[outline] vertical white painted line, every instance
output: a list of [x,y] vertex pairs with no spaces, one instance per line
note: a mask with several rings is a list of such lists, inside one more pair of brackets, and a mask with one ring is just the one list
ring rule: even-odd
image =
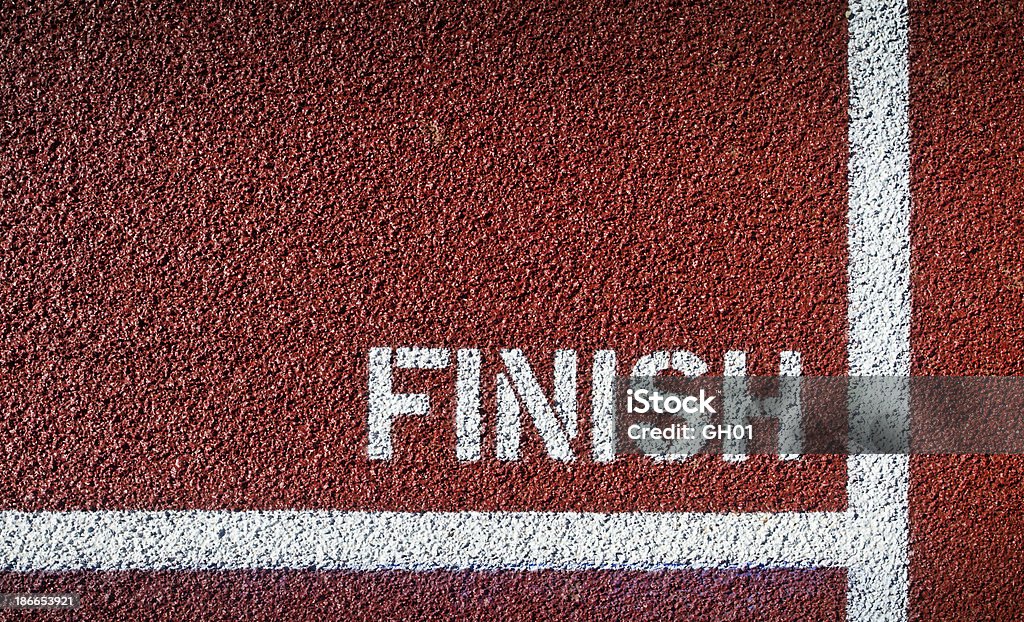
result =
[[[909,27],[907,0],[850,0],[848,66],[850,92],[849,161],[849,283],[849,375],[907,377],[910,373],[910,256]],[[848,513],[849,552],[847,620],[853,621],[894,621],[907,619],[909,546],[908,505],[909,457],[904,455],[854,455],[849,458]],[[902,433],[906,433],[909,399],[884,416]],[[850,400],[858,401],[854,384]],[[851,430],[859,423],[851,419]]]

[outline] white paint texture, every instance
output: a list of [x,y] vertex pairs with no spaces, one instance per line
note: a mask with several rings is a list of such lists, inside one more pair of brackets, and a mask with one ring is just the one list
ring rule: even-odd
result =
[[0,557],[8,569],[238,569],[242,568],[373,569],[546,568],[575,569],[591,568],[742,567],[796,567],[841,566],[845,560],[845,513],[737,513],[731,514],[659,513],[594,514],[590,513],[413,513],[282,511],[264,512],[135,512],[3,513],[1,523]]
[[394,454],[391,431],[394,420],[401,416],[423,416],[429,412],[429,396],[425,394],[393,394],[392,389],[392,366],[402,369],[442,369],[449,365],[449,350],[432,348],[403,348],[396,349],[393,357],[391,348],[374,348],[370,350],[368,368],[369,377],[368,412],[368,458],[376,460],[389,460]]
[[[911,361],[910,326],[911,317],[910,244],[909,28],[907,0],[851,0],[849,10],[848,78],[850,87],[848,268],[849,326],[848,359],[850,376],[909,376]],[[849,529],[847,619],[853,622],[907,620],[909,548],[908,502],[909,457],[905,455],[854,455],[848,459],[848,525]],[[864,413],[864,420],[851,419],[852,439],[865,435],[864,421],[888,421],[889,429],[906,435],[910,399],[905,392],[902,400],[885,400],[903,404],[889,413]],[[865,403],[851,380],[851,406]]]

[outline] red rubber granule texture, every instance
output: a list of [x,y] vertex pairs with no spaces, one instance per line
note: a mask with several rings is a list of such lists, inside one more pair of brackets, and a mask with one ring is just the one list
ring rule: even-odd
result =
[[[843,459],[753,460],[741,466],[703,459],[675,465],[626,458],[604,467],[589,458],[589,371],[593,350],[615,348],[623,375],[641,353],[662,349],[692,349],[719,375],[725,350],[748,350],[751,374],[776,374],[780,350],[799,350],[807,376],[845,373],[846,23],[833,2],[733,1],[707,7],[655,2],[640,6],[488,4],[255,4],[241,8],[161,4],[21,7],[5,13],[3,65],[3,250],[0,269],[0,358],[7,373],[0,398],[6,413],[0,506],[19,509],[306,508],[418,510],[732,510],[839,509],[845,504]],[[375,464],[366,459],[367,351],[373,346],[481,347],[485,352],[484,395],[492,396],[499,347],[523,347],[542,383],[550,383],[553,350],[570,347],[581,352],[579,461],[567,466],[545,458],[540,440],[527,429],[522,463],[499,464],[489,444],[481,463],[459,465],[454,455],[454,370],[398,373],[394,390],[431,394],[431,416],[397,423],[395,461]]]
[[[1022,242],[1024,238],[1024,98],[1024,11],[1016,2],[913,2],[911,17],[911,68],[913,215],[913,331],[914,373],[918,375],[1021,375],[1024,371],[1024,281]],[[1016,456],[914,457],[911,487],[911,614],[916,620],[1020,620],[1024,615],[1024,461]]]
[[[711,619],[732,622],[838,622],[844,619],[846,573],[832,569],[810,571],[788,570],[748,573],[729,571],[473,572],[383,572],[368,574],[328,572],[77,573],[56,575],[0,576],[0,588],[7,590],[61,591],[83,593],[82,608],[73,614],[81,619],[130,620],[378,620],[522,620],[615,621],[622,620]],[[34,619],[69,619],[67,612],[25,612]]]

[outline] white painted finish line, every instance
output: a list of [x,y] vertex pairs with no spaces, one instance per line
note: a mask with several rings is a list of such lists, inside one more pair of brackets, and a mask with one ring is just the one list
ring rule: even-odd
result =
[[4,512],[1,527],[5,535],[0,542],[0,557],[7,568],[20,571],[83,569],[109,570],[192,569],[341,569],[360,570],[405,569],[661,569],[675,567],[802,567],[841,566],[846,561],[849,537],[846,513],[621,513],[475,512],[425,513],[302,511],[237,512],[205,511],[141,512],[139,511],[39,513]]
[[[854,456],[849,458],[848,509],[844,512],[733,513],[415,513],[298,511],[242,512],[213,511],[28,513],[12,511],[0,512],[0,570],[309,568],[318,569],[558,568],[563,569],[610,568],[845,567],[849,569],[848,620],[905,620],[907,615],[907,510],[908,458],[904,456]],[[907,8],[905,0],[853,0],[850,4],[849,77],[850,81],[849,252],[849,366],[851,375],[910,375],[910,306],[908,64]],[[892,413],[894,425],[905,425],[906,411]]]

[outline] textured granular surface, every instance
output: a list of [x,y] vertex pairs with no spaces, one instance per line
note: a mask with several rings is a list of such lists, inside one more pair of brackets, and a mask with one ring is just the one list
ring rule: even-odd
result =
[[367,351],[380,345],[482,348],[484,395],[491,399],[501,348],[522,348],[543,385],[550,382],[553,351],[567,347],[579,352],[580,403],[588,404],[592,353],[614,348],[624,375],[642,353],[689,349],[720,375],[726,350],[747,350],[750,373],[776,374],[781,350],[799,350],[805,375],[845,373],[845,20],[829,4],[743,1],[709,9],[691,6],[537,8],[488,6],[253,6],[244,10],[110,7],[35,9],[9,19],[16,34],[7,52],[8,114],[2,352],[9,371],[5,393],[8,477],[0,503],[18,509],[163,509],[612,510],[835,509],[843,504],[842,460],[752,460],[741,468],[712,459],[654,466],[638,459],[597,466],[590,458],[588,408],[582,408],[574,465],[541,458],[544,446],[526,431],[522,462],[499,464],[488,446],[480,463],[460,465],[454,453],[454,369],[396,373],[394,390],[431,394],[431,416],[397,422],[394,460],[382,464],[366,460]]
[[[1024,12],[1012,2],[915,3],[911,17],[913,190],[914,203],[914,373],[921,375],[1021,375],[1024,370],[1024,268],[1021,243],[1024,237],[1024,126],[1021,122],[1024,99],[1020,86],[1024,77]],[[920,619],[971,619],[1016,620],[1024,616],[1024,518],[1024,459],[1017,456],[979,457],[915,457],[911,480],[912,612]]]
[[[705,3],[440,3],[104,4],[7,6],[0,16],[0,510],[272,510],[638,512],[835,512],[847,509],[845,457],[753,458],[740,463],[704,456],[668,463],[628,455],[603,464],[592,446],[591,386],[600,351],[615,350],[619,375],[649,352],[689,352],[707,374],[722,375],[728,351],[744,351],[750,375],[778,375],[783,351],[798,351],[804,376],[848,373],[848,7],[829,1],[725,0]],[[1024,13],[1013,2],[914,2],[910,4],[913,374],[1018,375],[1024,363],[1022,52]],[[1,558],[0,592],[75,591],[83,594],[81,612],[12,615],[68,619],[624,619],[837,620],[845,618],[848,576],[844,568],[750,569],[377,571],[235,570],[16,572],[10,556]],[[1024,465],[1018,457],[912,458],[910,498],[910,619],[1013,619],[1021,614]],[[569,463],[555,460],[526,416],[519,461],[498,460],[495,435],[503,349],[522,349],[545,395],[553,394],[556,350],[577,352],[579,420]],[[367,412],[370,349],[409,346],[444,348],[452,360],[440,369],[395,369],[393,392],[429,394],[429,413],[395,420],[390,460],[369,459]],[[457,349],[480,349],[484,434],[479,461],[456,459]],[[19,547],[0,531],[0,553]]]
[[[845,603],[845,574],[836,570],[782,570],[769,573],[747,573],[731,571],[661,572],[608,571],[600,572],[387,572],[355,574],[331,572],[103,573],[18,576],[0,576],[0,589],[77,592],[83,595],[81,615],[116,620],[284,620],[350,619],[357,611],[361,620],[447,619],[488,620],[496,619],[597,621],[686,619],[751,620],[842,620]],[[32,613],[32,618],[67,619],[67,612],[41,614]]]

